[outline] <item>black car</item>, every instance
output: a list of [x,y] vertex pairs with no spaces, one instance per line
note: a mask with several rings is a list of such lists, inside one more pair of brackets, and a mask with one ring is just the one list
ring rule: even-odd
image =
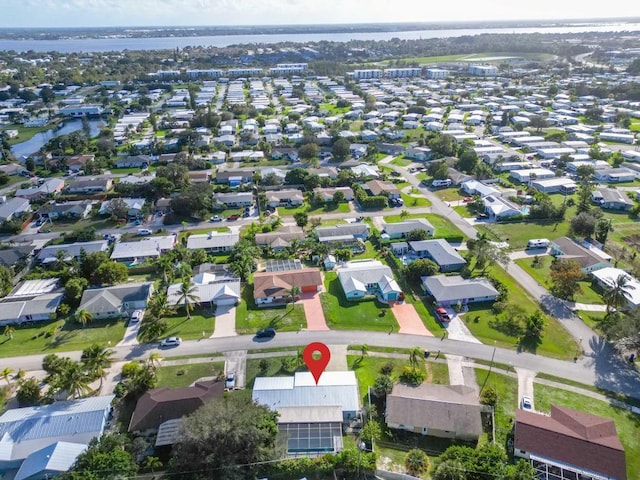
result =
[[276,332],[274,328],[270,327],[263,329],[256,332],[256,337],[259,338],[273,338],[276,334]]

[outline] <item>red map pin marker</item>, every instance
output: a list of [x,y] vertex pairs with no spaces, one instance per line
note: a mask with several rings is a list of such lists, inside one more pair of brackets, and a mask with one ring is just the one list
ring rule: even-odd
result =
[[[318,342],[314,342],[307,345],[303,352],[303,359],[309,370],[313,376],[317,385],[320,378],[330,360],[331,355],[329,349],[325,344]],[[316,351],[320,354],[320,358],[317,359],[313,356]]]

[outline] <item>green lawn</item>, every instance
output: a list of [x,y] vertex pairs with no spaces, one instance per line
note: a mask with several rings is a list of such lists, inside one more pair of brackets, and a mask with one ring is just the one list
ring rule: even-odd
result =
[[320,294],[325,318],[329,327],[333,329],[362,330],[389,331],[393,327],[394,331],[398,332],[398,325],[393,314],[389,311],[389,307],[372,298],[358,301],[350,301],[346,299],[339,281],[335,272],[326,272],[325,277],[325,284],[326,292]]
[[476,212],[472,212],[466,203],[465,205],[454,206],[453,209],[454,210],[461,216],[467,218],[473,218],[476,216]]
[[467,195],[463,195],[460,190],[456,187],[451,187],[447,188],[439,189],[434,191],[435,195],[444,201],[448,202],[452,202],[461,200]]
[[[514,262],[521,267],[539,283],[549,290],[553,284],[550,274],[550,266],[554,258],[547,255],[539,257],[539,267],[532,266],[532,259],[519,259]],[[582,292],[574,296],[574,301],[581,303],[594,304],[603,304],[599,286],[590,280],[586,280],[579,282]]]
[[324,213],[348,213],[350,210],[350,206],[348,202],[342,202],[338,204],[331,202],[321,206],[316,206],[312,207],[310,204],[306,203],[298,207],[278,207],[278,213],[283,216],[292,216],[298,213],[306,213],[309,215],[316,215]]
[[189,386],[200,378],[205,377],[221,376],[224,372],[224,362],[208,362],[206,363],[197,363],[186,365],[182,365],[159,367],[157,371],[158,381],[158,386],[162,386],[172,388],[179,388]]
[[598,325],[604,318],[606,316],[606,312],[579,311],[576,312],[578,317],[582,319],[585,324],[596,331],[599,331]]
[[640,416],[623,409],[613,406],[606,402],[565,390],[540,384],[534,384],[534,403],[537,410],[545,412],[549,412],[551,404],[568,407],[584,412],[610,419],[614,421],[619,438],[624,447],[627,469],[627,475],[629,479],[637,478],[640,471],[640,434]]
[[[256,377],[261,376],[269,377],[278,376],[290,376],[297,371],[307,371],[306,366],[302,363],[291,364],[296,367],[291,370],[285,369],[283,365],[283,360],[296,359],[297,361],[297,356],[278,356],[262,359],[247,359],[246,366],[246,389],[251,391]],[[260,365],[263,359],[267,366],[267,367],[265,372],[261,372]]]
[[3,130],[18,130],[18,136],[7,140],[10,146],[19,143],[26,141],[30,139],[37,134],[54,128],[55,125],[49,125],[42,127],[25,127],[21,125],[11,125]]
[[414,161],[407,159],[406,160],[403,156],[399,156],[395,158],[389,163],[400,167],[404,167],[410,165]]
[[484,231],[497,240],[503,241],[507,241],[512,249],[524,249],[531,238],[547,238],[551,240],[560,237],[569,235],[569,221],[563,221],[559,222],[544,220],[536,221],[498,224],[496,223],[477,225],[478,231]]
[[[435,228],[435,234],[433,238],[444,238],[449,239],[452,241],[462,241],[467,239],[466,235],[461,231],[448,219],[439,215],[427,213],[428,214],[409,214],[406,219],[419,218],[423,218],[429,221]],[[401,222],[405,219],[400,215],[390,215],[384,217],[384,221],[388,223],[394,223]]]
[[496,391],[498,398],[497,404],[495,408],[495,424],[496,436],[495,440],[497,445],[505,445],[507,436],[512,427],[512,423],[519,400],[517,397],[518,387],[516,378],[500,374],[486,370],[475,368],[477,383],[481,389],[484,383],[485,388],[491,387]]
[[423,197],[418,197],[403,193],[400,194],[406,207],[423,207],[430,206],[431,202],[427,198]]
[[57,220],[43,224],[43,228],[50,229],[54,232],[58,231],[61,232],[77,230],[86,230],[93,227],[96,231],[108,229],[118,228],[118,225],[111,221],[109,217],[89,216],[88,218],[75,221]]
[[258,330],[268,327],[272,327],[279,331],[298,331],[301,327],[306,328],[306,319],[303,306],[299,304],[294,305],[290,304],[278,307],[261,307],[256,306],[253,296],[253,285],[244,285],[242,291],[242,300],[236,310],[236,329],[239,334],[247,334],[254,333]]
[[54,321],[39,322],[36,326],[16,326],[12,340],[5,336],[0,343],[0,357],[9,357],[36,354],[43,354],[84,349],[93,343],[115,346],[124,336],[126,324],[125,320],[115,320],[93,321],[83,327],[73,320],[58,320]]
[[[215,319],[211,310],[199,309],[191,312],[191,318],[187,319],[183,309],[179,309],[177,314],[173,316],[164,318],[168,324],[167,332],[164,335],[164,337],[173,336],[178,336],[185,340],[204,338],[210,337],[213,333],[215,325]],[[205,334],[203,337],[203,331]]]
[[378,256],[378,252],[369,240],[364,242],[365,248],[365,252],[357,254],[353,256],[352,260],[374,259]]
[[[465,323],[473,335],[482,342],[490,345],[494,344],[500,347],[522,350],[555,358],[566,359],[573,358],[578,347],[574,340],[555,317],[545,317],[546,325],[539,344],[529,341],[521,343],[518,334],[514,335],[494,313],[490,304],[470,304],[468,312],[463,315]],[[527,313],[532,313],[539,309],[539,305],[533,300],[505,270],[499,267],[493,267],[490,274],[506,285],[509,291],[507,303],[521,307]]]

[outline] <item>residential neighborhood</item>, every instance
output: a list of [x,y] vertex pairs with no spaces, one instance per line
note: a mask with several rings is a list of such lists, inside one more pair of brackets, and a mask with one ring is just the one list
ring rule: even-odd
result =
[[[593,36],[554,40],[556,51],[489,55],[488,48],[438,57],[386,57],[394,42],[364,43],[330,69],[320,47],[258,47],[250,53],[229,49],[230,64],[211,54],[206,69],[197,48],[151,53],[145,70],[129,77],[115,66],[142,61],[121,51],[120,63],[109,54],[46,54],[0,51],[0,309],[2,380],[0,403],[0,478],[27,480],[55,478],[188,478],[191,466],[200,478],[390,478],[471,479],[456,475],[490,457],[495,467],[478,475],[533,480],[632,480],[639,475],[640,354],[640,139],[640,37],[634,34],[627,41],[600,47]],[[331,354],[319,379],[309,369],[303,350],[319,341]],[[119,465],[107,477],[93,472],[100,454]],[[92,81],[78,64],[100,71]],[[54,76],[68,64],[75,75]],[[98,57],[111,67],[110,74],[96,63]]]

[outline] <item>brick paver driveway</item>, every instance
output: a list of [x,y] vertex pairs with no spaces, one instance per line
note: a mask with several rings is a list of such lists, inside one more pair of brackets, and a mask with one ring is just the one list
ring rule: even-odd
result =
[[328,331],[329,329],[326,323],[320,299],[320,293],[303,293],[300,300],[303,305],[307,323],[307,330],[314,331]]
[[399,333],[404,334],[409,334],[429,336],[434,336],[427,329],[418,314],[413,305],[408,303],[403,303],[401,304],[395,304],[392,306],[392,310],[396,318],[399,325]]

